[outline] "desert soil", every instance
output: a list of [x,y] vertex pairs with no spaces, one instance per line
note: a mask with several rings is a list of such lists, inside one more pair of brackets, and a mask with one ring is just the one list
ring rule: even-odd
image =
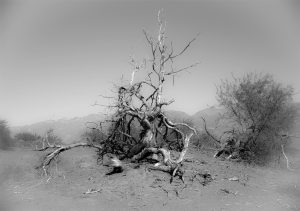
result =
[[[41,153],[22,150],[0,152],[0,211],[31,211],[70,210],[74,211],[81,210],[168,210],[259,210],[300,210],[300,168],[293,164],[294,171],[287,170],[283,159],[280,165],[275,167],[257,167],[213,158],[213,151],[204,151],[190,150],[184,163],[185,171],[185,184],[177,178],[170,184],[170,176],[162,172],[148,170],[149,163],[132,164],[127,163],[123,173],[106,176],[109,168],[101,165],[97,165],[94,152],[89,149],[74,149],[62,155],[52,169],[52,177],[43,177],[34,168],[40,161]],[[93,193],[85,193],[89,191]]]

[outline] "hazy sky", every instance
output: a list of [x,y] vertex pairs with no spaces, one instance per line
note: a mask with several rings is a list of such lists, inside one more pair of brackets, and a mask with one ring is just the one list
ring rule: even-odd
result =
[[[215,86],[223,78],[230,78],[232,73],[237,76],[253,71],[273,74],[276,80],[294,86],[296,93],[300,91],[300,1],[274,1],[249,1],[244,0],[236,1],[149,1],[145,0],[134,1],[48,0],[0,0],[0,119],[6,119],[11,126],[27,124],[48,119],[67,118],[101,112],[104,108],[92,105],[96,101],[101,104],[107,104],[98,94],[110,95],[113,84],[119,82],[122,74],[126,80],[130,78],[131,68],[128,62],[131,55],[141,58],[148,58],[149,54],[141,29],[145,29],[155,35],[157,31],[156,13],[163,7],[167,23],[168,38],[173,41],[175,48],[179,50],[190,39],[200,32],[199,37],[187,53],[175,63],[180,67],[195,62],[201,63],[188,74],[183,73],[176,80],[175,86],[168,86],[164,98],[175,98],[176,102],[169,108],[185,111],[190,114],[215,104]],[[295,100],[300,102],[300,97],[297,93]]]

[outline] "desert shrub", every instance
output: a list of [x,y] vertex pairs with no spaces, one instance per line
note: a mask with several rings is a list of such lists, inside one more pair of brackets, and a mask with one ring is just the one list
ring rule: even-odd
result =
[[0,149],[6,150],[7,149],[13,145],[13,139],[11,138],[10,131],[8,127],[7,122],[4,120],[0,120]]
[[199,149],[205,148],[208,149],[217,149],[218,147],[215,142],[212,138],[212,137],[207,134],[206,132],[198,131],[198,135],[194,137],[191,141],[191,145],[192,144],[194,148]]
[[39,135],[28,132],[19,132],[21,133],[17,133],[15,136],[15,139],[18,140],[22,140],[26,142],[30,142],[35,141],[41,138]]
[[14,140],[16,147],[24,148],[39,148],[48,144],[53,145],[53,144],[60,145],[63,143],[62,139],[55,134],[53,129],[49,129],[44,136],[39,135],[34,133],[26,132],[22,132],[18,133],[14,136]]
[[95,143],[99,144],[103,143],[102,142],[106,137],[105,133],[102,132],[95,128],[91,128],[93,129],[89,129],[86,131],[81,135],[82,139],[86,140],[88,142],[95,144]]
[[61,138],[55,134],[53,129],[49,129],[46,133],[46,137],[47,141],[51,144],[62,144],[63,142]]
[[33,147],[39,140],[40,142],[41,136],[28,132],[19,132],[21,133],[17,133],[14,137],[16,146],[19,147]]
[[257,157],[264,159],[269,155],[277,151],[277,150],[282,143],[281,136],[292,128],[296,114],[296,109],[294,108],[292,99],[293,93],[293,88],[289,86],[284,86],[277,82],[275,82],[272,76],[268,74],[264,75],[260,74],[250,73],[240,78],[233,77],[233,81],[222,81],[217,90],[217,98],[220,104],[226,108],[225,118],[232,122],[232,126],[242,146],[246,149],[251,152]]

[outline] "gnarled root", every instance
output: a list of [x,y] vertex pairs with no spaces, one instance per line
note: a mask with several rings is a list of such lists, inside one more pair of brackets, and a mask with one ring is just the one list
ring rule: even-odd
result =
[[172,183],[174,177],[177,176],[184,182],[183,176],[184,172],[185,171],[181,168],[182,166],[182,162],[187,151],[190,139],[192,137],[193,133],[189,133],[191,134],[185,136],[183,149],[180,153],[179,157],[175,160],[171,158],[171,155],[169,150],[162,148],[158,148],[150,147],[146,148],[140,153],[133,157],[133,161],[139,161],[147,157],[152,154],[161,154],[163,157],[163,161],[152,166],[148,169],[164,171],[168,173],[172,175],[171,176],[170,183]]
[[181,168],[182,166],[181,162],[180,164],[173,163],[173,164],[168,166],[164,165],[160,165],[160,162],[158,165],[150,166],[149,169],[153,170],[157,170],[165,172],[170,174],[171,175],[170,182],[171,184],[173,181],[174,177],[178,176],[184,184],[184,178],[183,176],[185,172],[185,171]]

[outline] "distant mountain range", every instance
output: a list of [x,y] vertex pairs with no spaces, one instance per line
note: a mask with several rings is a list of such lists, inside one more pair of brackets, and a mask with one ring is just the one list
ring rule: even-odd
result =
[[[92,121],[96,123],[104,120],[105,116],[104,114],[92,114],[87,116],[81,117],[77,117],[69,119],[49,120],[36,123],[30,125],[13,127],[11,129],[13,135],[14,135],[20,132],[27,132],[34,133],[40,135],[44,135],[48,129],[53,129],[55,134],[61,138],[65,143],[69,143],[80,140],[81,136],[84,132],[88,131],[87,126],[93,127]],[[166,111],[166,115],[174,122],[180,122],[184,121],[188,122],[193,123],[198,130],[202,130],[203,122],[200,116],[202,116],[206,119],[208,127],[214,126],[221,113],[225,110],[217,107],[211,107],[200,111],[193,115],[189,115],[184,112],[172,110]]]
[[[86,131],[87,131],[87,124],[90,122],[98,122],[104,119],[104,115],[98,114],[92,114],[87,116],[81,117],[77,117],[69,119],[49,120],[36,123],[29,125],[23,126],[11,127],[12,135],[16,134],[20,132],[28,132],[36,134],[41,135],[43,136],[49,129],[53,129],[55,134],[56,135],[61,138],[65,143],[69,143],[80,140],[82,134]],[[92,124],[88,124],[91,126],[92,128]]]
[[[12,134],[13,135],[20,132],[28,132],[35,133],[39,135],[44,135],[48,129],[53,129],[55,134],[61,138],[65,143],[69,143],[80,140],[83,133],[88,131],[87,126],[93,127],[93,124],[89,124],[89,122],[94,122],[98,123],[106,118],[104,114],[92,114],[87,116],[68,119],[51,120],[40,122],[30,125],[14,127],[11,128]],[[225,131],[230,125],[228,122],[220,121],[219,122],[220,118],[225,111],[224,108],[213,106],[206,109],[202,110],[198,112],[193,115],[189,115],[185,112],[173,110],[166,111],[166,115],[174,122],[183,122],[192,123],[198,131],[203,131],[203,121],[201,117],[205,118],[207,124],[207,128],[213,131],[214,134],[220,134],[221,131]],[[300,127],[300,116],[297,117],[294,131],[298,134],[298,130]],[[296,107],[300,112],[300,103],[296,103]]]

